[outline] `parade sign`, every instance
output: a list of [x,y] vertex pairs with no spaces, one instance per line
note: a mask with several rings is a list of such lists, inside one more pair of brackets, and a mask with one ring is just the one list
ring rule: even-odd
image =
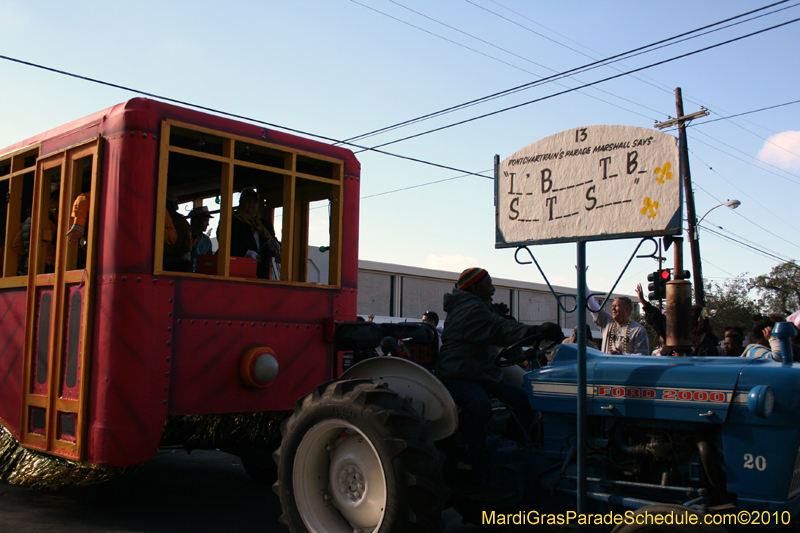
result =
[[503,161],[495,170],[496,248],[538,244],[677,234],[681,232],[682,210],[682,190],[679,177],[677,140],[673,136],[645,128],[626,126],[588,126],[561,132],[529,145]]

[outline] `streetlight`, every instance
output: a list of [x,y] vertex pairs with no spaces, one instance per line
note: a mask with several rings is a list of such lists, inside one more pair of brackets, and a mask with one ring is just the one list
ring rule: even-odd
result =
[[701,221],[713,210],[724,205],[732,209],[736,208],[742,203],[736,199],[728,200],[715,206],[710,209],[700,218],[698,222],[694,223],[694,217],[690,214],[688,222],[689,222],[688,234],[690,238],[690,244],[692,256],[693,277],[694,283],[695,302],[701,306],[705,306],[705,299],[702,274],[702,265],[700,256],[698,227]]
[[707,215],[712,211],[717,208],[722,206],[726,206],[732,209],[736,209],[741,205],[740,201],[735,199],[731,200],[730,199],[725,202],[719,204],[713,207],[706,212],[700,219],[697,223],[698,227],[701,221],[705,218],[706,214]]

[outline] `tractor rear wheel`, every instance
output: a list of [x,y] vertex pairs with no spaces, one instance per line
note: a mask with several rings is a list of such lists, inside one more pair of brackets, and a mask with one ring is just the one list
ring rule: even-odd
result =
[[443,458],[428,435],[429,426],[411,406],[410,400],[401,398],[383,383],[374,383],[367,378],[327,382],[296,403],[294,414],[283,423],[281,447],[274,454],[278,467],[278,480],[273,487],[280,498],[283,512],[281,519],[293,533],[315,532],[336,533],[375,533],[436,532],[444,529],[440,515],[447,493],[441,474]]

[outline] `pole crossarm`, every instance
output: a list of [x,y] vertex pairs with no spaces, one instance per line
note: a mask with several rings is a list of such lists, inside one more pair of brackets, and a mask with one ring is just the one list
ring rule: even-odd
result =
[[655,127],[661,130],[666,128],[672,126],[684,123],[692,120],[698,118],[709,115],[710,113],[705,107],[701,107],[700,111],[687,115],[681,116],[677,118],[670,118],[669,120],[662,122],[656,122]]

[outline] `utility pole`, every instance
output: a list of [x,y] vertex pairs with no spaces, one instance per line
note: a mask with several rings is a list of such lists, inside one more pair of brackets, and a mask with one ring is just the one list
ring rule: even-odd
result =
[[683,180],[686,199],[688,226],[688,235],[690,246],[694,287],[695,303],[705,306],[705,301],[697,225],[697,221],[691,180],[687,140],[685,124],[692,119],[709,115],[707,108],[701,108],[701,111],[688,115],[684,115],[681,87],[675,88],[677,118],[656,124],[655,127],[662,129],[672,126],[677,125],[679,132],[680,170]]

